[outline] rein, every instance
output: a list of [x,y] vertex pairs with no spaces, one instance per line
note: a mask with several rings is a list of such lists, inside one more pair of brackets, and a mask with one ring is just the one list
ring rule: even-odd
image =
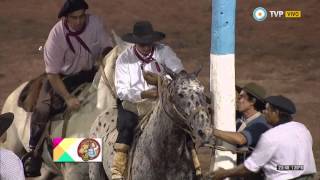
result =
[[[206,109],[203,107],[199,107],[193,110],[190,116],[188,117],[179,111],[175,104],[173,103],[171,98],[170,96],[169,87],[171,82],[168,83],[168,80],[164,79],[158,78],[158,90],[161,104],[160,104],[165,113],[169,118],[175,122],[174,124],[184,131],[185,133],[189,134],[193,141],[195,142],[195,138],[192,134],[192,127],[185,123],[183,122],[187,122],[192,118],[200,111]],[[231,151],[229,152],[240,154],[246,153],[249,151],[246,149],[241,149],[237,148],[233,149],[227,148],[226,147],[214,144],[204,144],[201,146],[210,148],[214,150],[227,151]]]
[[[193,142],[195,142],[195,138],[192,133],[192,128],[191,126],[183,122],[187,122],[192,118],[199,112],[204,109],[206,108],[202,107],[199,107],[193,110],[190,116],[188,117],[187,117],[177,109],[176,105],[172,102],[169,90],[169,86],[171,82],[167,84],[167,80],[159,78],[158,79],[158,91],[160,99],[160,105],[161,107],[169,118],[175,122],[173,123],[181,129],[191,137]],[[179,120],[177,122],[177,118],[178,116]],[[170,111],[170,109],[172,110],[174,111]]]

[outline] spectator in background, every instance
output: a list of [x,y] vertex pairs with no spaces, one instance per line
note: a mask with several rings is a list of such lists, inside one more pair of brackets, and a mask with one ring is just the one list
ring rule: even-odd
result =
[[293,121],[292,115],[295,114],[296,110],[294,103],[289,99],[283,96],[271,96],[265,99],[266,103],[266,109],[264,113],[268,123],[274,127],[261,135],[261,137],[255,149],[249,158],[242,164],[232,169],[228,170],[220,169],[214,172],[213,173],[213,179],[222,179],[228,177],[244,176],[244,175],[257,172],[262,169],[266,175],[266,179],[275,180],[285,180],[289,179],[302,180],[313,180],[316,172],[315,162],[312,150],[312,137],[308,129],[301,123]]
[[[247,83],[244,87],[236,86],[237,92],[240,92],[237,98],[237,104],[236,102],[237,110],[237,115],[236,119],[237,123],[237,132],[229,132],[216,129],[214,130],[214,134],[217,138],[234,145],[236,145],[241,148],[252,150],[254,149],[261,135],[262,134],[267,131],[270,127],[267,123],[264,116],[261,113],[264,108],[264,100],[266,92],[264,88],[257,84],[253,83]],[[237,164],[241,164],[250,154],[250,150],[249,152],[238,154]],[[249,175],[243,179],[249,180],[250,179],[259,179],[263,178],[263,173],[258,173],[260,174]]]
[[[3,180],[23,180],[25,179],[23,166],[21,161],[18,156],[17,156],[11,151],[7,150],[3,148],[0,148],[0,179]],[[0,115],[0,137],[5,134],[6,130],[9,128],[13,121],[14,117],[13,113],[5,113]]]

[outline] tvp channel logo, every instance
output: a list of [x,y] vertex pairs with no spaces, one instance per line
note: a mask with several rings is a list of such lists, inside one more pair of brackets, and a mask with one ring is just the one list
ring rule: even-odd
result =
[[278,18],[276,19],[283,18],[301,18],[301,11],[297,10],[284,10],[286,11],[278,10],[272,10],[266,11],[268,10],[262,7],[258,7],[256,8],[255,8],[252,15],[255,20],[260,22],[266,20],[268,16],[271,18]]
[[258,7],[254,9],[253,14],[253,18],[257,21],[263,21],[267,18],[268,14],[266,9],[262,7]]

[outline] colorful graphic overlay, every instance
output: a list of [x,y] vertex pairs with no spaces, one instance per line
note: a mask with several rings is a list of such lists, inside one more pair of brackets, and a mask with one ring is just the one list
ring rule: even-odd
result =
[[53,158],[54,162],[101,162],[102,160],[102,142],[101,138],[54,138],[53,141]]

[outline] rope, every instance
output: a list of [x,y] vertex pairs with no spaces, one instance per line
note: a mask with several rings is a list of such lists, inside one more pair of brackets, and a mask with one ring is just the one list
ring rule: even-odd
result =
[[[64,123],[63,121],[62,132],[62,138],[65,138],[69,120],[73,113],[72,111],[67,110],[63,115]],[[74,90],[71,94],[73,96],[79,92],[82,92],[85,87],[86,87],[87,83],[84,83],[82,84]],[[86,97],[89,93],[90,92],[86,92],[88,93],[83,96]],[[83,102],[81,102],[80,106],[83,106]]]
[[50,121],[46,123],[45,129],[40,138],[35,148],[34,153],[35,156],[38,156],[39,151],[46,137],[48,136],[49,132],[49,127],[51,123],[51,121]]
[[111,84],[109,80],[104,71],[103,65],[101,64],[100,63],[99,67],[101,71],[101,75],[103,79],[103,80],[105,83],[105,84],[110,90],[113,97],[113,98],[117,99],[117,98],[114,92]]
[[[192,127],[185,123],[183,122],[186,122],[192,118],[199,112],[204,109],[206,108],[202,107],[199,107],[194,110],[188,118],[180,112],[172,101],[171,101],[169,90],[170,83],[166,85],[163,83],[162,84],[160,79],[158,79],[158,88],[161,104],[160,104],[166,115],[175,122],[174,124],[184,131],[186,133],[191,137],[193,142],[195,143],[195,138],[192,133]],[[176,119],[174,115],[170,115],[172,114],[174,114],[180,119],[178,120],[174,120]],[[170,105],[173,112],[170,113],[168,109],[170,109]],[[170,102],[167,104],[165,104],[165,102]],[[166,81],[164,80],[161,81],[164,82]]]
[[228,151],[232,152],[234,154],[244,154],[250,152],[250,150],[248,149],[238,149],[240,148],[233,149],[229,149],[223,146],[219,146],[210,144],[205,144],[202,146],[212,148],[213,150]]

